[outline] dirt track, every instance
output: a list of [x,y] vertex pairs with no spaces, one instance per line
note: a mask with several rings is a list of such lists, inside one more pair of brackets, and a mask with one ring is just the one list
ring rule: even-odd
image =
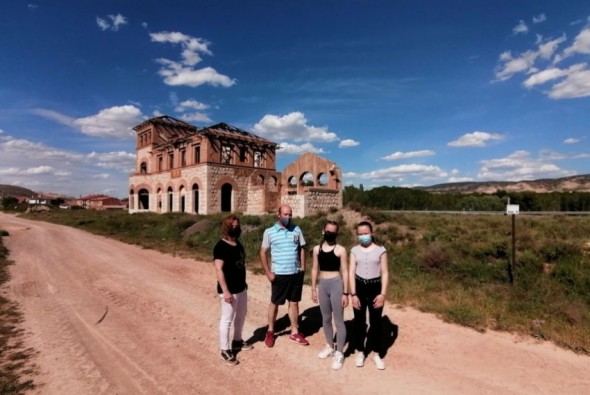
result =
[[[304,289],[302,326],[312,345],[304,347],[289,343],[286,336],[280,336],[274,348],[268,350],[260,340],[253,350],[240,353],[238,366],[226,366],[218,356],[217,332],[219,305],[214,290],[215,279],[212,264],[174,257],[96,236],[71,228],[40,222],[28,221],[0,213],[0,227],[11,234],[3,239],[15,264],[11,269],[13,277],[9,285],[9,296],[19,303],[25,317],[26,345],[40,352],[35,359],[41,373],[34,380],[41,385],[35,392],[46,394],[125,394],[264,393],[331,394],[340,393],[395,394],[587,394],[590,387],[590,359],[556,347],[549,343],[540,343],[503,333],[481,333],[442,322],[431,315],[387,305],[384,313],[398,327],[398,336],[385,357],[386,371],[378,371],[369,360],[363,368],[356,368],[350,357],[341,371],[331,371],[329,361],[319,360],[316,355],[325,342],[317,320],[318,310],[311,302],[309,288]],[[249,309],[244,336],[260,336],[264,331],[270,289],[266,277],[249,275]],[[287,312],[284,307],[279,310],[279,318]],[[349,308],[346,313],[347,320],[353,316]]]

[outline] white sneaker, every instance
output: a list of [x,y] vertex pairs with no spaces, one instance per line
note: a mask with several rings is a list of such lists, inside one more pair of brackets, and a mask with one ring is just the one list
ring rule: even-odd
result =
[[358,367],[363,367],[364,365],[365,356],[363,352],[361,351],[357,351],[355,357],[355,365]]
[[383,370],[385,369],[385,364],[378,354],[375,354],[373,358],[373,360],[378,370]]
[[334,353],[334,348],[328,345],[326,345],[318,355],[319,358],[321,359],[325,359],[333,355]]
[[341,369],[343,365],[344,356],[342,352],[338,351],[336,351],[335,353],[334,351],[333,359],[331,367],[335,370]]

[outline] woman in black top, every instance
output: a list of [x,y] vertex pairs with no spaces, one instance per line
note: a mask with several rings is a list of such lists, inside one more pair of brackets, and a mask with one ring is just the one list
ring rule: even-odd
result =
[[[223,220],[221,230],[222,238],[215,246],[213,252],[214,264],[217,277],[217,289],[221,302],[221,317],[219,327],[221,358],[230,365],[238,364],[234,354],[234,350],[248,350],[254,348],[242,339],[242,331],[247,311],[246,257],[244,248],[239,240],[241,229],[239,219],[234,215],[230,215]],[[234,327],[233,340],[230,348],[230,328],[233,321]]]
[[[332,369],[342,369],[344,359],[343,350],[346,339],[346,328],[344,322],[343,312],[348,303],[348,277],[347,256],[345,248],[336,242],[339,228],[338,223],[333,221],[329,221],[324,225],[323,236],[323,241],[313,249],[312,272],[311,276],[312,288],[312,299],[315,304],[319,302],[323,320],[323,327],[326,340],[326,345],[318,355],[322,360],[332,355]],[[333,318],[336,328],[336,344],[334,340],[334,329],[332,325]],[[318,279],[320,280],[319,287],[316,287]]]

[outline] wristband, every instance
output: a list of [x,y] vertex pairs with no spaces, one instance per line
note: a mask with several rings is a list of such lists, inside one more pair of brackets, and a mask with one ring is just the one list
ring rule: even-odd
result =
[[344,297],[345,296],[348,296],[350,294],[347,292],[343,292]]
[[350,296],[353,297],[357,296],[355,293],[351,293]]

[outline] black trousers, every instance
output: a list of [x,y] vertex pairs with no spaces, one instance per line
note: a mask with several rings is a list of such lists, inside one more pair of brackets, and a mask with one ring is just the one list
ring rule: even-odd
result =
[[[381,353],[380,344],[383,307],[377,308],[373,308],[373,301],[381,292],[381,282],[380,278],[366,281],[357,277],[355,278],[356,288],[356,294],[360,302],[360,310],[353,308],[354,317],[353,321],[354,327],[354,331],[352,344],[355,351],[361,351],[367,354],[372,351],[377,353]],[[367,309],[369,314],[369,328],[367,332],[366,323]]]

